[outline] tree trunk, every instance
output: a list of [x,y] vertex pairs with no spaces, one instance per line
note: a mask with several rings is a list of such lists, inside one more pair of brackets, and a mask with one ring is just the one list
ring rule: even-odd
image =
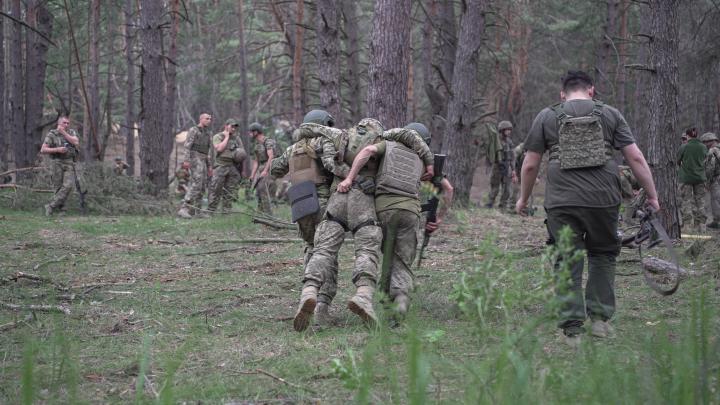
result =
[[[4,18],[0,18],[0,170],[3,171],[7,170],[8,154],[7,126],[6,119],[6,107],[5,74],[5,41]],[[5,11],[4,1],[0,0],[0,10]]]
[[90,5],[88,27],[89,42],[88,47],[88,55],[89,59],[87,67],[88,89],[88,97],[85,112],[83,131],[84,144],[86,159],[101,159],[101,152],[96,154],[91,151],[102,151],[102,144],[94,145],[92,144],[99,141],[100,105],[100,83],[99,74],[100,56],[99,52],[100,32],[100,0],[91,0]]
[[363,117],[362,110],[362,95],[360,81],[361,74],[360,57],[360,34],[358,24],[357,5],[355,0],[342,0],[342,10],[344,21],[344,29],[346,37],[347,68],[345,78],[348,88],[348,94],[346,98],[348,102],[349,117],[346,119],[339,118],[338,126],[347,127],[360,121]]
[[606,17],[602,32],[602,37],[597,52],[597,60],[595,68],[595,87],[599,97],[608,102],[616,101],[610,96],[614,93],[612,80],[613,76],[610,67],[614,66],[613,59],[615,53],[613,39],[616,35],[617,31],[617,25],[619,14],[619,0],[606,0]]
[[106,130],[102,138],[100,149],[99,161],[104,161],[105,157],[106,149],[108,145],[108,141],[111,137],[113,128],[112,121],[113,100],[114,94],[112,85],[114,60],[113,52],[109,57],[107,66],[106,91],[105,108]]
[[679,96],[678,92],[679,84],[678,57],[679,53],[678,32],[678,10],[681,0],[655,0],[649,2],[650,34],[652,39],[649,43],[649,62],[652,69],[649,89],[654,101],[646,103],[649,123],[648,134],[648,162],[653,172],[658,191],[660,204],[662,208],[660,215],[663,224],[672,238],[678,238],[680,234],[677,194],[677,171],[676,158],[679,147],[677,139],[678,127]]
[[136,32],[131,27],[135,25],[134,8],[135,0],[126,0],[124,6],[124,22],[125,54],[127,75],[126,88],[126,103],[125,126],[124,130],[126,147],[126,154],[125,158],[128,165],[128,175],[134,176],[135,172],[134,147],[135,143],[134,138],[137,118],[135,112],[135,67],[133,59],[133,50]]
[[377,0],[375,4],[371,38],[367,98],[368,116],[378,119],[386,128],[401,127],[406,124],[408,76],[408,55],[410,51],[411,5],[410,0]]
[[[240,69],[241,97],[239,101],[240,111],[240,136],[246,148],[250,147],[250,138],[248,134],[249,101],[248,88],[248,77],[246,57],[245,22],[243,3],[244,0],[237,0],[236,5],[236,10],[238,25],[238,48],[237,52],[238,60],[238,68]],[[244,170],[247,175],[250,175],[251,165],[251,159],[245,159],[244,164]]]
[[158,193],[167,189],[168,181],[168,156],[166,152],[164,136],[165,132],[164,107],[165,93],[164,89],[162,63],[162,39],[161,32],[163,24],[162,18],[164,11],[162,2],[154,0],[141,0],[140,27],[142,44],[141,99],[141,122],[140,145],[141,177],[150,181],[154,187],[153,192]]
[[467,205],[476,164],[476,157],[479,146],[472,132],[478,115],[475,107],[477,91],[479,84],[479,52],[484,40],[485,30],[485,12],[487,5],[487,0],[467,0],[461,17],[459,38],[452,83],[452,93],[449,101],[445,139],[443,150],[448,156],[448,160],[446,164],[446,172],[450,181],[454,185],[456,192],[456,201],[461,205]]
[[338,26],[339,18],[339,11],[335,0],[317,0],[316,29],[317,59],[319,86],[320,106],[331,114],[337,120],[341,120],[340,81],[339,34]]
[[296,124],[302,121],[304,114],[302,88],[303,46],[304,30],[303,26],[304,6],[304,0],[297,0],[296,4],[297,10],[294,47],[292,71],[292,89],[293,111],[293,117]]
[[[9,105],[11,122],[10,131],[12,138],[11,142],[13,146],[14,160],[17,168],[27,167],[30,163],[27,159],[27,140],[25,126],[23,81],[23,58],[22,27],[18,22],[13,22],[12,25],[9,45],[10,73]],[[11,0],[11,15],[21,21],[21,4],[20,0]]]
[[626,45],[628,41],[627,35],[628,23],[629,0],[620,0],[620,24],[618,36],[619,36],[618,47],[617,45],[619,57],[618,66],[616,77],[616,86],[617,96],[615,102],[615,106],[621,110],[619,111],[626,111],[626,89],[627,75],[624,67],[626,63]]
[[180,16],[179,4],[180,0],[173,0],[170,2],[171,10],[171,21],[168,58],[163,58],[165,75],[165,93],[164,116],[164,127],[165,133],[163,138],[164,140],[165,150],[168,160],[173,150],[175,144],[176,126],[176,110],[177,88],[176,83],[177,71],[176,64],[178,60],[177,42],[177,38],[179,30]]

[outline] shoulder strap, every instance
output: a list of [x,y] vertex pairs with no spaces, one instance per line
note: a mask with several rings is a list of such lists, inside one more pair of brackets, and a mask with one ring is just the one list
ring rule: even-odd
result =
[[559,122],[563,120],[569,116],[564,112],[564,103],[561,102],[554,105],[549,108],[555,112],[556,118]]
[[592,114],[598,116],[602,116],[602,112],[603,110],[604,104],[602,101],[593,99],[594,105]]

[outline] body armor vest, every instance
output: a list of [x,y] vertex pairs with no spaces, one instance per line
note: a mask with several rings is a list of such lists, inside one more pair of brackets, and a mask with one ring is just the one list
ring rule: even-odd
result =
[[561,169],[574,169],[604,166],[613,155],[613,149],[609,140],[605,139],[602,123],[602,113],[603,103],[596,100],[593,110],[589,115],[577,117],[568,116],[563,110],[563,104],[556,105],[552,108],[556,115],[559,141],[550,148],[550,159],[559,159]]
[[420,179],[424,169],[423,163],[415,152],[401,144],[390,141],[386,141],[386,151],[379,168],[376,183],[376,194],[392,194],[415,198],[419,198]]
[[191,150],[202,154],[207,155],[209,150],[211,146],[211,137],[207,130],[198,126],[192,128],[198,132],[190,148]]
[[[50,135],[52,139],[51,147],[65,147],[67,151],[64,153],[54,153],[50,155],[50,158],[55,160],[70,161],[74,161],[79,154],[77,148],[72,144],[70,144],[60,132],[54,129],[49,131],[48,135]],[[72,130],[68,130],[69,135],[77,136],[77,134]]]
[[241,143],[235,135],[231,135],[226,147],[222,152],[218,154],[216,158],[216,162],[221,165],[234,165],[235,161],[236,152],[243,148]]
[[326,184],[328,179],[323,170],[318,162],[317,155],[310,142],[307,141],[303,142],[299,142],[292,146],[292,150],[291,155],[288,161],[290,180],[293,185],[298,184],[304,181],[311,181],[315,184]]
[[[343,156],[344,162],[351,166],[358,153],[367,146],[375,143],[382,138],[371,135],[362,135],[356,132],[355,127],[348,132],[347,145]],[[369,176],[373,177],[376,175],[378,168],[378,163],[377,159],[373,157],[367,163],[360,171],[358,175],[365,176]]]

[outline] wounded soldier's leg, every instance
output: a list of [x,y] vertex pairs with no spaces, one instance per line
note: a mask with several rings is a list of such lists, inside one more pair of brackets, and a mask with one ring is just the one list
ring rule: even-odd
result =
[[319,224],[315,234],[314,249],[311,257],[306,267],[303,280],[303,283],[313,285],[318,288],[322,286],[326,278],[331,278],[327,275],[337,272],[337,254],[344,240],[345,232],[341,225],[333,221],[325,220]]

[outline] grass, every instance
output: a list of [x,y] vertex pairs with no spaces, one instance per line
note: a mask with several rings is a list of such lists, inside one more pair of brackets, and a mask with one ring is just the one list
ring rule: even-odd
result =
[[[295,334],[290,321],[299,297],[303,247],[301,243],[248,245],[241,250],[192,256],[186,254],[238,247],[215,240],[263,237],[297,237],[293,231],[269,231],[240,215],[185,221],[166,216],[68,216],[46,219],[38,213],[0,208],[0,279],[19,271],[36,274],[63,285],[114,283],[96,288],[72,288],[75,298],[68,303],[52,285],[23,279],[0,286],[0,301],[22,304],[63,304],[71,309],[70,315],[0,309],[0,326],[19,321],[16,326],[0,333],[0,403],[172,403],[201,401],[205,403],[345,402],[370,403],[720,403],[720,352],[717,281],[718,261],[709,253],[683,265],[704,273],[685,281],[677,294],[663,299],[644,285],[640,275],[617,277],[618,310],[614,323],[619,337],[611,340],[586,339],[577,353],[564,346],[551,319],[549,272],[541,218],[522,219],[487,210],[465,211],[432,239],[420,272],[407,321],[400,328],[368,330],[344,307],[353,290],[350,280],[352,241],[341,249],[339,293],[331,309],[334,325]],[[622,253],[618,273],[638,272],[632,253]]]

